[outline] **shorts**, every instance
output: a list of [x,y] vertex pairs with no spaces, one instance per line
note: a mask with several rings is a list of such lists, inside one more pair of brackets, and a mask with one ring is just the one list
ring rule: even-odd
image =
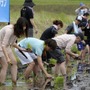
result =
[[86,44],[90,46],[90,40],[85,40]]
[[61,51],[60,48],[56,48],[55,50],[49,52],[52,58],[56,59],[57,61],[57,63],[61,64],[61,63],[65,61],[65,60],[64,56]]
[[28,35],[27,33],[28,37],[33,37],[33,28],[29,28],[28,31]]
[[83,50],[84,48],[84,46],[82,42],[81,42],[77,44],[77,47],[79,51]]
[[34,59],[37,59],[37,57],[34,53],[30,52],[27,52],[21,51],[15,48],[15,52],[19,59],[23,66],[24,65],[30,63],[34,61]]

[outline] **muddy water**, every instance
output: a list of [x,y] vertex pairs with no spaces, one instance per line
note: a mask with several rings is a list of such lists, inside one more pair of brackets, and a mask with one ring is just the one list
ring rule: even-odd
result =
[[25,82],[19,81],[18,83],[17,81],[17,86],[12,86],[12,83],[10,82],[6,82],[4,86],[0,86],[0,90],[29,90],[29,89]]
[[[34,78],[31,76],[28,81],[25,81],[23,74],[24,69],[23,71],[22,67],[18,74],[17,85],[13,87],[12,88],[12,83],[11,78],[10,71],[8,71],[7,76],[7,78],[4,86],[0,86],[0,90],[42,90],[47,90],[47,89],[46,89],[45,88],[48,82],[49,82],[51,81],[47,79],[47,81],[45,78],[41,73],[38,78]],[[48,90],[50,90],[52,89],[48,89]],[[34,81],[35,81],[35,82],[34,83]],[[36,89],[36,88],[37,88],[38,89]]]
[[0,90],[28,90],[27,87],[22,87],[24,86],[20,87],[14,87],[6,86],[2,86],[1,88],[0,86]]
[[17,81],[17,85],[16,86],[12,86],[12,85],[11,81],[6,81],[5,85],[4,86],[0,86],[0,90],[51,90],[49,86],[48,89],[45,89],[48,82],[50,82],[50,79],[47,79],[47,80],[36,85],[36,86],[32,83],[26,83],[26,82],[22,80],[23,81],[19,80],[21,81]]

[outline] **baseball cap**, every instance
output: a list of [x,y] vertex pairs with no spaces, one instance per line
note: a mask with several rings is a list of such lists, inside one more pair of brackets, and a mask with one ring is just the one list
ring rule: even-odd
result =
[[78,33],[73,34],[77,37],[78,36],[82,39],[80,40],[84,40],[84,34],[80,32]]

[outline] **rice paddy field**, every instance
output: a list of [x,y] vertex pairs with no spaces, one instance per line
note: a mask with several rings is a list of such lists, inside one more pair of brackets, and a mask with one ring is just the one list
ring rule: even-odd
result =
[[[82,2],[87,6],[90,8],[90,0],[33,0],[33,2],[37,5],[34,8],[34,14],[35,12],[34,20],[37,26],[39,32],[37,33],[39,34],[34,34],[34,38],[35,37],[39,38],[44,30],[50,26],[52,25],[53,20],[58,19],[62,20],[64,24],[64,26],[59,32],[59,34],[61,34],[65,33],[65,29],[67,26],[68,25],[71,23],[72,23],[73,19],[74,21],[76,16],[75,9],[79,7],[80,2]],[[20,11],[23,6],[24,0],[10,0],[10,23],[13,23],[14,24],[18,18],[19,16],[20,18]],[[27,87],[26,84],[20,81],[19,80],[18,86],[20,87],[11,87],[11,82],[10,78],[11,78],[9,75],[7,82],[10,82],[6,84],[7,86],[0,87],[0,90],[30,90],[32,89],[28,89],[28,85]],[[0,23],[0,29],[4,26],[8,24],[6,23]],[[23,74],[20,76],[21,77]],[[88,90],[90,90],[89,88]]]

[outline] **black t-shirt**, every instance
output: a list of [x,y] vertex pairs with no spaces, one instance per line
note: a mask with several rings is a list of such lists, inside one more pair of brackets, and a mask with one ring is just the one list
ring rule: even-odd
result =
[[82,22],[84,22],[89,23],[86,21],[88,20],[82,17]]
[[55,27],[53,26],[51,26],[51,27],[45,30],[42,34],[40,38],[41,40],[45,40],[53,38],[55,35],[56,33],[57,35],[57,31]]
[[34,18],[33,9],[31,7],[27,6],[28,7],[23,7],[21,10],[21,16],[26,18],[27,19],[29,23],[29,27],[32,28],[33,28],[33,26],[30,21],[30,19],[33,19]]
[[85,27],[83,30],[85,37],[86,35],[89,40],[90,38],[90,27],[88,28],[89,27]]
[[71,24],[68,26],[67,25],[66,31],[67,29],[67,34],[71,34],[74,33],[74,28],[73,23]]

